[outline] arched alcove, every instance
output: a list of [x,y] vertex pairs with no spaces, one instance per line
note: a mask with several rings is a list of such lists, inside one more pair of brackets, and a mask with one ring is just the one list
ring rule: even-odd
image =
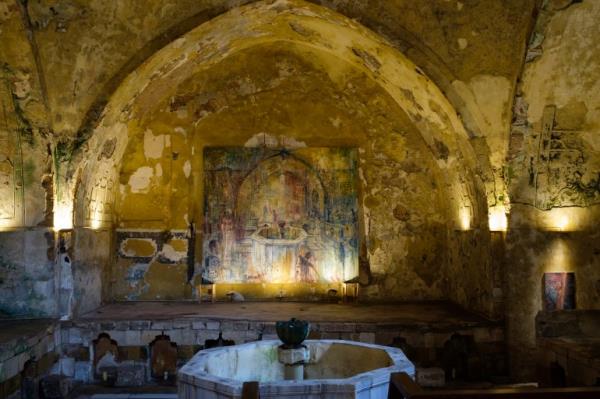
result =
[[[239,188],[236,197],[236,218],[242,223],[246,223],[251,219],[255,219],[256,226],[275,222],[273,212],[265,213],[264,208],[271,208],[268,199],[269,195],[268,191],[274,191],[281,197],[290,197],[291,201],[287,203],[277,203],[274,210],[276,215],[284,215],[277,218],[284,221],[297,222],[307,217],[324,218],[325,214],[326,189],[316,171],[304,161],[293,156],[289,156],[287,152],[281,152],[277,155],[272,156],[258,163],[245,177]],[[244,199],[251,198],[251,209],[245,209]],[[260,188],[256,192],[255,188]]]
[[[272,148],[317,147],[353,147],[358,149],[358,217],[359,254],[372,279],[363,275],[364,295],[374,300],[401,299],[438,299],[447,296],[447,272],[448,232],[476,227],[487,215],[484,191],[475,171],[476,160],[463,126],[441,91],[413,64],[374,33],[332,11],[300,1],[259,2],[225,14],[198,27],[156,53],[124,81],[111,98],[97,127],[79,158],[80,182],[75,203],[75,226],[118,228],[121,236],[132,230],[138,243],[118,255],[111,271],[115,299],[139,299],[190,298],[189,275],[203,267],[201,238],[191,241],[187,232],[193,224],[197,232],[204,223],[204,189],[203,149],[212,146],[256,146],[257,137],[268,137]],[[145,248],[143,231],[169,230],[176,239]],[[273,296],[282,289],[273,287],[260,295]],[[175,280],[165,283],[164,276]]]

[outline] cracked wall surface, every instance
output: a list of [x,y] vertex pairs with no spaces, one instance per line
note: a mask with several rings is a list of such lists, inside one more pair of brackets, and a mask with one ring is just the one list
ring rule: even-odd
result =
[[[1,296],[18,298],[8,314],[55,314],[50,280],[56,279],[55,255],[58,240],[49,240],[50,228],[75,229],[71,251],[78,312],[86,311],[109,299],[191,299],[195,294],[188,280],[198,272],[193,261],[201,256],[201,231],[191,238],[190,224],[202,225],[202,148],[215,145],[349,146],[358,148],[360,162],[361,294],[367,300],[448,298],[486,316],[509,319],[509,341],[516,370],[527,370],[534,342],[533,316],[541,308],[540,285],[543,271],[576,271],[578,305],[585,308],[598,308],[600,279],[592,250],[577,243],[596,240],[599,196],[598,131],[600,127],[598,75],[597,1],[370,1],[322,0],[310,2],[224,0],[119,2],[62,0],[0,1],[0,225],[6,246],[0,283]],[[488,215],[509,215],[507,234],[488,232]],[[21,245],[24,235],[41,243]]]
[[[23,218],[12,226],[50,224],[53,216],[55,225],[68,228],[74,192],[83,195],[82,206],[74,210],[76,219],[86,226],[95,228],[112,225],[119,186],[115,173],[123,174],[135,161],[125,162],[125,169],[104,162],[96,170],[99,176],[90,189],[85,189],[86,177],[77,154],[95,142],[86,143],[108,99],[127,75],[156,51],[182,34],[224,12],[247,1],[148,2],[125,5],[102,2],[50,1],[32,1],[24,4],[3,0],[1,4],[3,45],[1,49],[6,66],[15,71],[10,88],[22,113],[23,130],[35,144],[25,149],[22,164],[30,182],[30,194],[25,196]],[[317,3],[355,19],[387,38],[394,46],[407,54],[438,83],[461,113],[470,135],[485,136],[488,131],[477,128],[488,119],[497,121],[502,101],[492,105],[479,94],[491,87],[505,94],[518,71],[518,65],[508,60],[520,58],[519,46],[514,46],[514,38],[524,37],[528,24],[512,24],[508,31],[506,21],[528,21],[534,2],[512,2],[490,8],[480,4],[455,1],[414,5],[404,1],[391,5],[374,1],[363,3],[341,1]],[[133,192],[128,195],[129,200],[118,203],[127,219],[137,220],[138,227],[151,228],[158,208],[185,216],[188,207],[188,219],[195,212],[194,205],[168,199],[171,194],[166,192],[153,196],[153,206],[144,206],[147,190],[158,175],[164,181],[173,177],[183,182],[198,179],[198,162],[186,158],[187,142],[178,139],[181,146],[183,175],[173,172],[168,164],[156,163],[153,170],[138,168],[131,175]],[[469,188],[470,183],[461,183],[462,187],[447,195],[462,203],[452,213],[466,212],[475,225],[485,219],[473,203],[478,189]],[[383,61],[368,51],[355,48],[353,54],[375,73]],[[407,225],[408,234],[414,236],[412,224],[417,223],[404,213],[409,199],[395,206],[395,220]],[[441,275],[431,266],[419,271],[427,284],[442,284],[452,273]],[[105,141],[97,159],[107,161],[119,151],[114,138]],[[385,262],[387,250],[375,239],[365,250],[373,252],[376,263]],[[495,42],[493,55],[484,62],[473,62],[486,47],[493,36]],[[432,241],[442,241],[445,234],[437,216],[437,226],[427,234]],[[313,32],[301,23],[290,23],[296,34],[310,36]],[[399,229],[387,230],[375,222],[372,227],[385,237]],[[486,188],[498,175],[486,165]],[[167,228],[188,228],[179,218]],[[417,245],[424,254],[412,258],[411,262],[421,259],[430,248]],[[366,199],[374,208],[383,206],[374,197]],[[430,142],[443,155],[446,146]],[[415,292],[428,297],[428,289],[418,288]],[[136,195],[141,196],[140,206],[131,205]],[[486,108],[485,116],[468,117],[483,112],[477,107]],[[407,165],[408,175],[414,174],[414,165]],[[503,190],[496,184],[488,193]],[[487,147],[485,143],[476,151],[485,153]],[[452,296],[455,290],[439,289]],[[393,174],[395,166],[391,166],[386,176]],[[413,184],[424,185],[417,178]],[[179,190],[183,196],[185,188],[181,186]],[[388,284],[402,286],[399,281]]]
[[534,315],[542,308],[541,284],[544,272],[576,272],[576,307],[582,309],[598,309],[600,305],[600,269],[597,264],[598,206],[598,188],[599,164],[598,139],[600,131],[599,63],[600,47],[595,39],[600,34],[596,21],[600,11],[600,4],[593,2],[552,1],[546,3],[540,14],[528,48],[523,74],[514,100],[509,159],[507,165],[511,207],[510,225],[507,237],[507,312],[509,344],[512,350],[515,373],[521,379],[531,378],[532,357],[535,347]]
[[[203,211],[202,184],[195,183],[203,180],[202,163],[197,162],[204,146],[237,145],[251,141],[258,132],[269,132],[270,137],[279,137],[284,144],[299,141],[308,147],[329,146],[351,146],[359,148],[359,161],[363,192],[361,198],[365,215],[363,244],[367,250],[362,256],[371,258],[371,270],[382,280],[369,289],[367,295],[379,300],[394,296],[408,298],[415,296],[438,298],[442,296],[441,262],[428,254],[433,250],[428,242],[438,240],[442,246],[446,236],[445,216],[436,181],[431,175],[439,172],[429,151],[391,99],[363,75],[351,69],[338,71],[337,82],[319,68],[314,54],[291,48],[289,44],[276,44],[246,51],[231,57],[200,75],[193,75],[181,85],[181,89],[156,107],[160,109],[144,126],[136,126],[138,139],[130,139],[121,171],[117,216],[119,230],[143,227],[163,229],[187,229],[191,220],[200,226]],[[135,176],[147,169],[151,175],[143,184],[146,195],[138,192]],[[129,268],[140,269],[139,263],[132,262],[117,265],[117,275],[130,275]],[[185,276],[181,274],[170,276],[179,280],[179,296],[184,294]],[[384,236],[404,236],[402,245],[388,243]],[[407,206],[403,212],[401,203],[413,204],[426,197],[427,207]],[[169,144],[159,153],[151,150],[158,139]],[[422,266],[411,260],[431,256]],[[164,209],[160,215],[156,214],[157,205]],[[431,231],[431,236],[420,236],[424,231]],[[194,164],[188,175],[186,165]],[[389,203],[398,203],[394,212]],[[408,249],[412,242],[414,252]]]

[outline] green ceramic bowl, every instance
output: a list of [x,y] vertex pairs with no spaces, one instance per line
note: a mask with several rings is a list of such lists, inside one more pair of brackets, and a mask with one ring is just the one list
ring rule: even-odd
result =
[[276,331],[279,338],[283,343],[285,348],[298,348],[307,337],[310,329],[310,322],[299,320],[293,318],[288,321],[280,321],[276,322]]

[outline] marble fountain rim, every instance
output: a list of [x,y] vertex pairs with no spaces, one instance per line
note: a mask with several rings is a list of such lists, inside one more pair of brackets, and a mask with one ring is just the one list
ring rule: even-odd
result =
[[[288,381],[284,380],[260,383],[261,392],[268,394],[275,394],[284,388],[286,393],[301,392],[314,394],[323,393],[347,393],[358,392],[389,383],[389,373],[403,371],[414,377],[415,370],[413,365],[399,348],[390,347],[379,345],[346,340],[324,339],[322,340],[305,340],[305,344],[315,343],[330,344],[343,344],[387,351],[386,352],[394,364],[389,366],[371,370],[347,378],[325,379],[311,379],[299,381],[292,380]],[[217,391],[231,395],[241,395],[243,382],[232,378],[220,377],[193,368],[194,359],[198,360],[229,347],[219,347],[203,350],[197,354],[178,371],[178,381],[213,391]],[[264,340],[235,345],[237,347],[260,345],[265,346],[278,346],[282,343],[278,340]]]

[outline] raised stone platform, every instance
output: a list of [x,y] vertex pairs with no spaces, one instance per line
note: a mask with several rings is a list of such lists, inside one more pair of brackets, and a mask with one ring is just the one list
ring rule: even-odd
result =
[[[503,323],[486,320],[449,303],[439,302],[383,304],[342,304],[273,302],[213,303],[169,302],[128,302],[106,305],[71,321],[20,321],[29,331],[13,329],[16,336],[23,336],[25,340],[41,335],[50,335],[54,346],[47,346],[48,350],[61,356],[50,372],[59,373],[77,383],[100,383],[127,386],[151,383],[162,384],[174,384],[177,370],[198,351],[205,348],[208,340],[217,340],[221,333],[222,339],[238,344],[259,340],[276,339],[275,322],[293,317],[310,321],[312,329],[308,339],[340,339],[401,348],[411,361],[422,367],[442,367],[447,373],[463,374],[475,379],[493,375],[503,375],[506,371],[504,332]],[[106,381],[102,381],[103,371],[97,368],[99,361],[109,353],[114,360]],[[469,357],[468,370],[461,369],[461,365],[452,363],[457,354]],[[24,358],[10,368],[19,376]],[[14,346],[6,333],[4,349],[9,350]],[[14,380],[12,386],[20,382]]]
[[56,321],[49,319],[27,320],[11,320],[1,319],[0,324],[0,398],[6,398],[21,387],[23,378],[27,378],[31,389],[35,389],[39,376],[45,374],[58,358],[56,351],[60,344],[60,331]]
[[448,328],[499,325],[448,302],[439,301],[425,302],[410,302],[379,304],[370,304],[354,303],[348,304],[289,302],[245,302],[205,303],[199,304],[195,302],[120,302],[107,305],[79,317],[80,320],[139,320],[144,319],[159,320],[181,318],[199,318],[237,320],[270,321],[284,320],[294,316],[311,321],[336,322],[392,323],[409,326],[424,326],[440,330]]
[[539,312],[536,318],[537,348],[537,370],[540,383],[547,386],[592,386],[600,384],[600,310],[562,310],[564,311]]

